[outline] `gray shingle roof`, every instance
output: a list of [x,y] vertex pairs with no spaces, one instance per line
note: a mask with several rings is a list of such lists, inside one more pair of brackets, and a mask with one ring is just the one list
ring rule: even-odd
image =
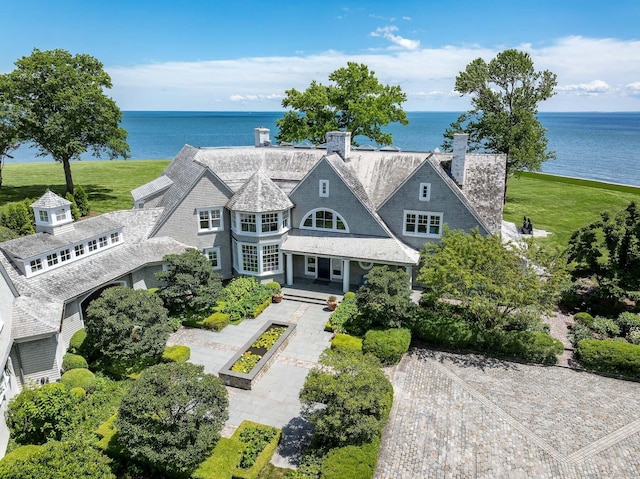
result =
[[31,207],[46,209],[59,207],[69,205],[71,204],[71,202],[57,195],[48,189],[46,193],[37,200],[31,204]]
[[112,231],[117,230],[123,226],[119,223],[111,219],[105,215],[102,215],[73,223],[74,229],[65,233],[54,235],[42,232],[27,236],[14,239],[0,244],[0,248],[8,252],[17,258],[24,259],[60,249],[71,244],[78,243],[95,236]]
[[251,212],[257,212],[282,211],[292,208],[293,204],[286,194],[261,170],[257,170],[246,182],[232,197],[229,201],[226,206],[231,210]]
[[308,255],[321,255],[363,261],[369,261],[381,263],[403,264],[412,266],[418,264],[420,257],[419,252],[401,242],[394,237],[386,238],[360,235],[301,230],[295,229],[290,232],[281,249],[283,252]]
[[154,194],[162,191],[170,187],[174,182],[168,177],[163,175],[131,191],[131,194],[135,202],[136,201],[142,200]]

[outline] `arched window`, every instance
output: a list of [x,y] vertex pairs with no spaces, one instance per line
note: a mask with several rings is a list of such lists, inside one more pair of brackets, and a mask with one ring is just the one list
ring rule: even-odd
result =
[[300,227],[302,229],[308,229],[327,230],[348,233],[349,229],[347,224],[343,218],[335,211],[327,209],[316,209],[307,214],[302,221]]

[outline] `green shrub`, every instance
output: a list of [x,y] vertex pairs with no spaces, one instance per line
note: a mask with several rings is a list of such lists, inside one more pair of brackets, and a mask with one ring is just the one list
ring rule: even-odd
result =
[[226,327],[229,323],[230,316],[231,315],[219,312],[215,312],[203,320],[202,323],[205,328],[217,331],[220,331]]
[[75,221],[79,219],[81,215],[77,205],[73,196],[71,193],[66,193],[65,198],[67,200],[71,202],[70,209],[71,215],[73,220]]
[[117,434],[117,430],[115,428],[115,422],[117,418],[117,413],[111,416],[98,427],[95,432],[99,439],[97,446],[104,451],[108,450],[113,437]]
[[611,340],[584,340],[579,343],[577,351],[577,356],[580,362],[585,368],[606,373],[631,377],[640,377],[640,346],[628,343]]
[[259,316],[271,303],[272,302],[271,297],[266,298],[262,303],[257,305],[253,310],[250,315],[251,318],[255,318]]
[[[262,470],[271,459],[280,440],[281,432],[279,429],[263,425],[249,421],[243,421],[233,435],[232,438],[240,440],[244,446],[241,458],[232,474],[233,479],[256,479]],[[247,468],[243,467],[243,463],[248,466],[251,461],[253,457],[253,463]]]
[[73,195],[76,204],[78,209],[81,216],[87,216],[90,212],[88,196],[85,190],[82,186],[79,185],[74,188]]
[[230,479],[240,459],[245,446],[241,441],[235,438],[223,438],[219,439],[210,456],[204,461],[199,466],[191,476],[192,479]]
[[96,378],[94,374],[87,369],[74,369],[64,373],[60,379],[61,383],[67,387],[68,390],[79,386],[88,392],[92,392],[96,387]]
[[62,367],[63,371],[67,371],[75,369],[88,369],[88,365],[86,360],[83,356],[76,354],[66,353],[63,357]]
[[343,297],[343,301],[346,300],[356,299],[355,298],[356,294],[354,292],[350,291],[348,292],[346,292]]
[[576,323],[579,323],[587,327],[592,328],[594,319],[592,315],[586,312],[579,312],[574,315],[574,319]]
[[344,295],[343,300],[338,305],[334,311],[330,315],[328,324],[329,330],[338,333],[345,333],[345,324],[357,316],[358,310],[355,298],[355,293],[349,292]]
[[86,338],[87,334],[85,328],[81,328],[73,334],[70,340],[68,351],[71,353],[78,354],[82,350],[83,344]]
[[0,471],[4,470],[8,471],[16,468],[19,463],[27,460],[42,450],[43,446],[39,445],[29,445],[21,446],[6,454],[0,461]]
[[589,327],[584,324],[580,322],[576,322],[570,329],[568,333],[568,338],[574,348],[577,348],[580,341],[593,339],[593,335]]
[[256,318],[271,302],[272,294],[270,289],[253,278],[240,277],[233,280],[224,288],[221,295],[221,299],[224,304],[224,308],[219,308],[221,312],[226,313],[230,315],[230,322],[236,324],[246,318]]
[[360,351],[362,350],[363,342],[360,338],[346,334],[339,334],[341,333],[335,335],[331,342],[331,348],[338,350],[345,350]]
[[628,341],[632,344],[636,345],[640,345],[640,330],[638,329],[633,329],[635,330],[630,331],[627,337]]
[[369,479],[373,477],[378,459],[379,442],[378,440],[359,446],[347,446],[330,450],[323,462],[321,468],[321,479]]
[[411,340],[411,332],[407,329],[404,328],[400,329],[376,330],[371,330],[367,332],[362,343],[362,349],[363,353],[371,353],[379,359],[384,366],[393,365],[398,363],[407,351]]
[[267,283],[266,282],[265,287],[270,291],[272,295],[281,293],[281,286],[278,282],[274,281],[271,281]]
[[166,346],[162,356],[163,362],[186,362],[190,357],[190,349],[188,346],[178,345],[172,346]]
[[35,233],[35,219],[33,215],[33,209],[30,208],[30,204],[34,201],[30,199],[26,199],[22,201],[7,203],[0,209],[0,225],[4,226],[18,234],[20,236],[25,236]]
[[471,324],[451,314],[448,308],[439,305],[440,309],[436,310],[421,310],[413,327],[413,336],[427,343],[444,347],[448,349],[457,350],[468,350],[472,349],[475,341],[475,335]]
[[80,387],[74,387],[69,390],[69,393],[79,399],[83,399],[87,395],[86,390]]
[[600,317],[596,317],[593,322],[591,329],[600,335],[603,339],[608,336],[609,338],[617,336],[620,334],[620,328],[614,320]]
[[640,331],[640,315],[635,313],[627,312],[622,312],[615,321],[618,326],[619,326],[621,335],[626,337],[629,336],[632,331]]

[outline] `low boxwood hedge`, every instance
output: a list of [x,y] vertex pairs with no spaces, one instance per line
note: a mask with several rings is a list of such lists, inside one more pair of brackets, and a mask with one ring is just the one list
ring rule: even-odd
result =
[[577,357],[579,361],[585,368],[610,374],[632,377],[640,377],[640,345],[636,345],[624,342],[613,340],[583,340],[578,343],[577,353]]
[[324,330],[340,333],[345,333],[344,324],[348,321],[352,320],[358,313],[358,311],[355,299],[355,293],[351,292],[346,292],[342,300],[331,314]]
[[220,331],[226,327],[229,323],[230,316],[227,314],[219,312],[215,312],[203,320],[202,323],[205,328],[217,331]]
[[67,371],[75,369],[88,369],[88,364],[86,360],[83,356],[76,354],[70,353],[66,353],[63,357],[62,367],[63,371]]
[[364,444],[360,446],[347,446],[333,449],[328,453],[321,466],[321,479],[369,479],[373,477],[378,459],[379,441],[376,440],[371,443]]
[[186,362],[190,357],[190,349],[188,346],[178,345],[172,346],[166,346],[162,355],[162,360],[165,362]]
[[366,333],[362,345],[362,349],[363,353],[370,353],[377,357],[383,365],[387,366],[397,364],[408,350],[411,339],[411,334],[409,330],[404,328],[399,329],[377,330],[371,330]]
[[357,337],[346,334],[336,334],[331,342],[331,349],[354,350],[361,351],[363,343],[361,339]]
[[90,393],[95,390],[97,383],[95,375],[87,369],[74,369],[64,373],[60,379],[61,383],[65,385],[69,389],[79,387]]

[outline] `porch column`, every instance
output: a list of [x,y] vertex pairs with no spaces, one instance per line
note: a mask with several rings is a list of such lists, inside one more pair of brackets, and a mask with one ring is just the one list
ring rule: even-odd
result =
[[345,293],[349,291],[350,283],[350,260],[343,260],[343,272],[342,270],[343,278],[343,293]]
[[412,268],[411,266],[407,266],[406,268],[406,272],[408,276],[409,282],[409,288],[412,289]]
[[290,253],[285,253],[286,261],[286,282],[287,286],[292,286],[293,284],[293,261],[292,254]]

